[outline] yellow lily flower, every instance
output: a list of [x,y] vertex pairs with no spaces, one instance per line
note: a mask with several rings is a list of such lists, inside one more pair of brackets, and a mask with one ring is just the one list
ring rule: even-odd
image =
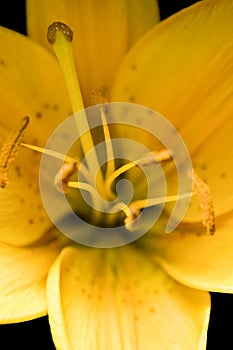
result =
[[[231,114],[233,78],[232,72],[233,12],[233,0],[206,0],[187,9],[158,24],[157,9],[153,1],[104,1],[96,9],[94,1],[29,1],[27,2],[29,39],[4,28],[0,28],[0,95],[2,119],[0,129],[2,141],[9,132],[8,141],[12,147],[3,146],[0,161],[1,168],[0,249],[0,323],[20,322],[48,314],[55,346],[59,349],[205,349],[210,306],[209,291],[233,293],[232,211],[233,197],[229,190],[232,176],[232,157],[231,136],[233,125]],[[55,21],[67,23],[76,34],[74,38],[75,58],[84,105],[90,106],[92,93],[103,86],[107,88],[109,101],[132,102],[150,107],[162,114],[175,125],[186,142],[196,171],[208,184],[212,193],[216,216],[216,235],[206,235],[201,223],[201,213],[196,209],[197,205],[193,200],[183,222],[170,234],[164,233],[162,223],[136,242],[118,248],[104,249],[83,247],[66,238],[51,224],[40,198],[38,179],[40,160],[38,153],[19,146],[18,137],[24,130],[24,142],[43,147],[53,130],[72,113],[72,92],[68,94],[60,67],[45,39],[46,28]],[[30,115],[30,126],[25,130],[27,118],[17,125],[24,115]],[[124,131],[127,138],[134,138],[129,127]],[[6,159],[9,164],[9,174],[3,171]],[[146,134],[139,134],[138,139],[142,142]],[[138,179],[138,174],[134,172],[130,178]],[[142,191],[138,184],[137,194]],[[13,124],[17,127],[10,133]]]

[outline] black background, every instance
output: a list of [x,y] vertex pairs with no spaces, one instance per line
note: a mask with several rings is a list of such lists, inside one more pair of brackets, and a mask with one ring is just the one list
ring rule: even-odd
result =
[[[43,317],[35,320],[11,325],[0,325],[0,348],[3,350],[10,350],[16,349],[16,343],[17,345],[17,349],[39,349],[54,350],[55,348],[52,341],[47,317]],[[207,350],[224,350],[233,349],[232,325],[233,309],[233,296],[227,294],[211,293],[212,305],[211,315],[208,336]],[[24,34],[26,33],[25,14],[25,0],[20,0],[14,1],[4,1],[4,10],[1,4],[0,15],[0,25],[16,30]],[[162,19],[168,16],[184,7],[188,6],[197,1],[171,0],[159,0]]]

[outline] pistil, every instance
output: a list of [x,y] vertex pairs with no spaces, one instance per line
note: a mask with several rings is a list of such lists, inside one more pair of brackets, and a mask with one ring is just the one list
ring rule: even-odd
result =
[[[72,39],[73,41],[73,33],[71,29],[65,24],[60,22],[55,22],[49,26],[47,36],[48,41],[52,46],[55,53],[62,69],[67,89],[70,99],[74,115],[75,114],[83,109],[80,120],[80,115],[75,118],[78,133],[80,136],[80,140],[81,144],[84,154],[86,154],[92,149],[94,149],[94,143],[85,112],[82,96],[74,61]],[[90,170],[94,165],[97,170],[99,167],[99,162],[96,153],[92,152],[90,156],[87,159],[87,165]],[[97,177],[98,183],[103,188],[103,175],[100,170]],[[83,133],[84,129],[86,131]]]

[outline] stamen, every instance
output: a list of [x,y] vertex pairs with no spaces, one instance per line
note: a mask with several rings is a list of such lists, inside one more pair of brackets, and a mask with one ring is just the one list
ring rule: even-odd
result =
[[[49,26],[47,36],[48,41],[52,46],[60,64],[66,84],[74,114],[81,110],[84,110],[84,106],[82,98],[81,90],[76,71],[73,53],[73,46],[72,44],[73,34],[70,28],[66,24],[59,22],[55,22]],[[80,140],[84,154],[87,154],[90,150],[94,148],[94,144],[85,112],[83,111],[81,121],[79,117],[75,118],[78,134],[81,135],[83,129],[88,131],[81,136]],[[91,156],[87,158],[87,163],[89,170],[94,166],[97,170],[99,168],[99,164],[97,156],[95,152],[92,152]],[[98,182],[103,186],[103,176],[101,170],[98,174]]]
[[69,187],[72,188],[78,189],[82,189],[92,194],[96,191],[93,186],[88,183],[79,182],[75,182],[69,181],[68,184]]
[[[21,144],[19,145],[37,152],[51,156],[57,159],[59,159],[65,162],[66,163],[73,164],[75,163],[78,170],[81,171],[86,180],[90,180],[90,173],[86,166],[83,163],[82,168],[79,168],[81,163],[80,159],[79,158],[75,158],[75,159],[69,156],[63,154],[59,152],[49,149],[43,148],[38,146],[25,143],[19,143]],[[62,170],[61,168],[60,171]]]
[[177,201],[175,200],[180,200],[191,197],[194,194],[192,193],[184,193],[186,194],[175,195],[164,197],[151,198],[138,200],[132,202],[129,207],[133,206],[135,208],[141,209],[149,207],[154,206],[165,203],[172,202]]
[[6,141],[3,145],[0,152],[0,186],[1,188],[5,188],[7,184],[8,178],[8,173],[10,164],[15,160],[15,156],[17,152],[20,145],[20,142],[22,138],[24,130],[25,130],[29,122],[29,118],[30,117],[26,116],[20,122],[11,132],[8,137]]
[[117,169],[113,172],[109,176],[106,181],[106,186],[108,190],[110,190],[114,181],[121,175],[131,169],[137,166],[147,166],[152,164],[156,162],[162,163],[171,159],[171,154],[168,150],[164,149],[165,150],[157,151],[152,151],[145,155],[145,157],[139,159],[128,163]]
[[158,151],[154,151],[145,156],[137,165],[140,166],[147,166],[156,163],[156,162],[163,163],[167,161],[171,160],[172,156],[170,152],[166,149],[163,149],[163,150],[156,152]]
[[138,226],[138,221],[136,221],[136,220],[139,215],[141,211],[137,208],[133,206],[129,206],[123,202],[121,201],[120,201],[116,203],[112,209],[120,211],[123,211],[125,215],[124,224],[125,224],[125,228],[130,231],[135,231]]
[[80,160],[78,158],[76,159],[53,150],[48,149],[33,145],[25,143],[22,143],[19,145],[24,147],[40,153],[46,154],[53,157],[58,159],[63,160],[68,163],[73,163],[80,164]]
[[[110,174],[114,172],[115,168],[115,166],[114,155],[111,141],[111,137],[105,114],[104,108],[102,105],[100,109],[102,123],[103,127],[104,136],[106,147],[107,159],[107,163],[105,176],[106,178],[111,175]],[[100,88],[96,88],[92,93],[92,98],[91,98],[93,106],[94,105],[108,103],[107,92],[107,88],[103,87]],[[112,198],[111,191],[108,191],[108,192]]]
[[207,230],[207,234],[213,235],[215,231],[215,219],[213,201],[210,190],[209,186],[198,176],[194,170],[192,172],[192,177],[193,181],[194,191],[197,196],[202,214],[202,221],[203,225]]
[[149,207],[154,206],[161,204],[183,199],[188,198],[194,194],[192,193],[185,193],[187,194],[176,195],[164,197],[151,198],[134,201],[127,205],[126,204],[122,202],[118,202],[113,208],[118,209],[124,212],[126,217],[125,218],[124,222],[126,227],[129,231],[133,231],[137,229],[139,221],[135,219],[137,219],[142,209]]
[[106,178],[107,178],[115,171],[115,167],[114,154],[111,139],[110,133],[107,122],[106,117],[104,110],[104,109],[102,106],[100,113],[101,113],[101,117],[103,128],[106,147],[107,159],[106,175],[105,173]]
[[[69,188],[73,188],[77,189],[84,190],[90,193],[91,195],[92,200],[94,208],[99,208],[98,195],[97,196],[96,190],[92,185],[88,183],[78,182],[73,182],[69,181],[67,185],[68,185]],[[101,217],[101,213],[96,211],[94,213],[95,219],[97,219]]]
[[68,186],[69,181],[72,176],[77,170],[77,164],[75,163],[64,163],[63,165],[56,175],[54,179],[54,184],[59,192],[68,193],[69,189],[69,184]]
[[128,211],[127,210],[127,215],[125,219],[124,220],[125,228],[129,231],[135,231],[137,229],[138,225],[138,217],[140,213],[140,211],[139,209],[134,207],[130,207]]

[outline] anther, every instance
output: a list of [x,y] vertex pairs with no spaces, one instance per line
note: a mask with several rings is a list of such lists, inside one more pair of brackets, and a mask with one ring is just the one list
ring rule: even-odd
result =
[[54,22],[48,27],[47,38],[48,42],[52,45],[55,43],[56,39],[56,35],[59,30],[63,35],[64,35],[67,40],[67,41],[71,42],[73,39],[73,32],[66,24],[59,22]]
[[68,193],[69,189],[70,188],[68,184],[72,176],[77,170],[77,164],[75,163],[64,163],[63,165],[56,175],[54,179],[54,184],[59,192]]
[[20,143],[22,139],[24,130],[25,130],[29,122],[29,117],[25,116],[20,122],[11,132],[8,137],[6,141],[3,145],[0,152],[0,186],[1,188],[5,188],[7,184],[8,178],[8,173],[10,164],[15,160],[15,156],[17,152],[20,145]]
[[126,218],[124,220],[125,228],[129,231],[135,231],[138,227],[138,217],[141,211],[137,208],[132,206],[131,207],[127,207],[127,210],[124,210],[125,214],[126,214]]
[[207,234],[213,235],[215,231],[215,217],[214,212],[213,201],[209,187],[196,173],[193,169],[192,175],[194,191],[197,196],[202,214],[202,221],[203,225],[207,230]]
[[114,180],[119,176],[122,174],[135,167],[144,166],[148,166],[156,162],[163,163],[172,159],[172,154],[166,149],[164,149],[160,151],[152,151],[148,153],[142,158],[130,162],[117,169],[112,173],[109,176],[106,181],[106,187],[110,190]]
[[172,156],[170,152],[166,149],[163,149],[163,150],[156,152],[158,151],[153,151],[150,153],[149,153],[136,164],[139,166],[145,166],[153,164],[156,162],[161,163],[165,163],[163,162],[171,160]]

